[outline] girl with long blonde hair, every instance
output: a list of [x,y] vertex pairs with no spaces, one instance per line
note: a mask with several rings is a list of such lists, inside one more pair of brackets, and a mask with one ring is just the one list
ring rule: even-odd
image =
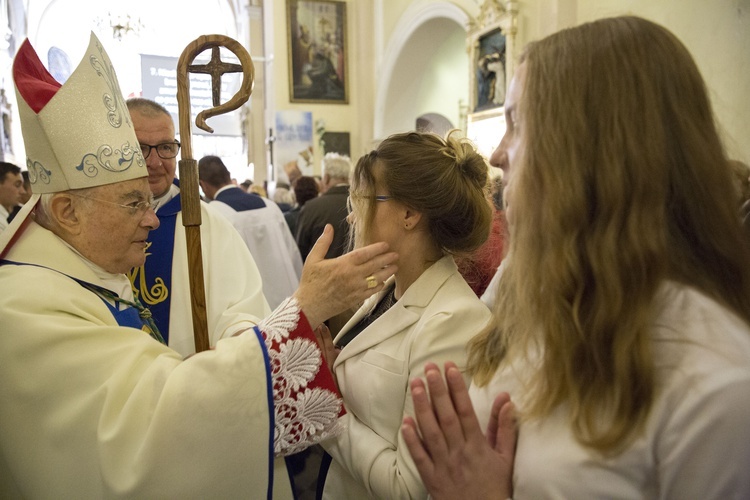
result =
[[[513,485],[515,498],[750,498],[750,275],[750,245],[739,224],[729,165],[715,125],[705,85],[689,53],[674,35],[654,23],[630,16],[597,21],[557,33],[527,47],[505,102],[509,130],[491,160],[510,177],[506,193],[510,231],[510,249],[497,292],[492,324],[470,343],[469,367],[474,380],[469,392],[480,423],[498,418],[492,402],[501,390],[511,393],[520,421]],[[418,466],[433,443],[415,440],[413,420],[406,429]]]

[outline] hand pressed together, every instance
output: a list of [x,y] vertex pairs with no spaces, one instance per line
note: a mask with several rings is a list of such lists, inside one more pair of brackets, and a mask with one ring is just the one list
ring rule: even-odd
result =
[[460,372],[454,363],[448,362],[445,366],[445,383],[437,366],[429,362],[425,368],[426,387],[421,378],[410,381],[416,420],[405,416],[402,428],[402,434],[428,492],[435,500],[460,498],[483,499],[504,499],[512,496],[512,474],[517,434],[513,412],[513,406],[507,393],[501,393],[494,401],[486,435],[482,433],[465,384]]

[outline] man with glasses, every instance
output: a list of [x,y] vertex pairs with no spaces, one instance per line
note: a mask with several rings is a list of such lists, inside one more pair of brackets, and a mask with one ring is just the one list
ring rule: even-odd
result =
[[[139,299],[151,310],[156,323],[169,346],[184,355],[195,353],[191,309],[186,237],[182,221],[180,190],[175,180],[177,161],[180,145],[175,136],[175,127],[170,113],[160,104],[146,98],[131,98],[126,101],[140,148],[147,165],[149,186],[156,202],[160,227],[149,235],[146,263],[131,271],[130,276]],[[201,203],[201,239],[206,298],[206,311],[210,346],[240,329],[255,325],[271,312],[263,293],[261,275],[245,244],[232,224],[205,203]]]
[[[12,67],[33,195],[0,237],[0,288],[13,291],[0,298],[0,498],[292,498],[289,480],[280,457],[304,448],[335,432],[340,406],[331,374],[325,366],[311,327],[383,288],[367,288],[368,279],[382,282],[393,272],[388,267],[395,258],[382,243],[333,261],[322,259],[332,238],[330,227],[312,253],[295,295],[257,327],[235,329],[213,349],[186,358],[166,346],[148,310],[134,293],[125,271],[143,264],[147,257],[149,232],[159,227],[147,168],[110,61],[93,33],[85,57],[63,86],[50,75],[27,40],[20,48]],[[247,314],[243,324],[252,325],[254,316]]]

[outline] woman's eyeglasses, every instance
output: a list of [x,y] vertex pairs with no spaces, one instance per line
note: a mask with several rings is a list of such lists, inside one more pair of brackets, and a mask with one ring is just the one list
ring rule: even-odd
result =
[[[367,198],[367,196],[363,196],[355,195],[353,196],[351,195],[347,197],[347,206],[349,213],[353,210],[351,201],[353,197],[357,199]],[[377,202],[382,202],[387,201],[393,199],[393,196],[387,195],[375,195],[374,199]]]

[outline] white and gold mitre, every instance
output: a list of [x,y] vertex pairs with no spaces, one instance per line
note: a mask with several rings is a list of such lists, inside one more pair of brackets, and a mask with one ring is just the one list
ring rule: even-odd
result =
[[41,194],[99,186],[147,176],[147,170],[115,72],[109,58],[97,37],[92,33],[87,51],[79,65],[63,85],[57,82],[44,67],[28,39],[24,42],[14,60],[13,73],[27,158],[26,162],[33,194]]

